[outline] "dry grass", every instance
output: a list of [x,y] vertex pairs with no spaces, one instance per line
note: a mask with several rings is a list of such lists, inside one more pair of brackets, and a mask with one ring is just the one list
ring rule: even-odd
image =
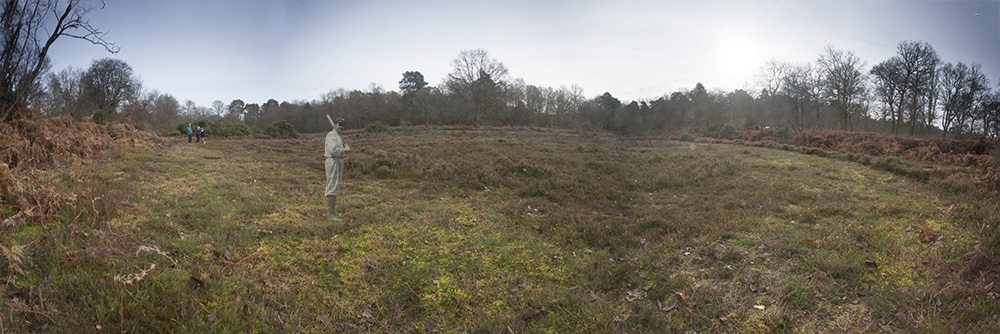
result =
[[[790,144],[798,148],[815,148],[830,152],[839,152],[864,155],[864,159],[875,159],[885,162],[892,158],[929,165],[960,168],[974,175],[977,188],[996,193],[1000,188],[1000,147],[994,141],[974,140],[956,140],[937,138],[902,136],[880,133],[825,130],[808,130],[790,138],[780,136],[779,130],[769,129],[767,130],[746,130],[734,131],[727,139],[753,143],[760,143],[764,142]],[[926,181],[930,176],[923,172],[903,171],[903,174],[915,175]],[[890,171],[898,171],[897,163],[882,163]],[[953,171],[940,174],[944,178],[954,173]]]
[[0,219],[4,228],[9,231],[25,224],[35,224],[53,219],[62,205],[70,203],[77,199],[75,194],[58,191],[50,185],[54,184],[49,168],[68,166],[80,166],[90,159],[101,158],[109,151],[122,151],[132,149],[152,149],[156,142],[156,136],[137,130],[129,124],[116,124],[112,126],[102,126],[90,121],[77,122],[68,116],[48,117],[33,112],[26,113],[26,117],[13,119],[0,125],[0,201],[4,210],[0,211]]
[[5,295],[17,297],[0,316],[7,331],[228,332],[373,332],[378,333],[489,332],[659,333],[664,332],[917,332],[966,331],[989,325],[999,310],[995,299],[980,292],[995,276],[990,241],[997,205],[972,190],[956,194],[933,182],[923,183],[846,160],[755,147],[624,139],[602,134],[534,129],[392,129],[376,134],[348,131],[345,140],[351,144],[341,202],[348,224],[335,227],[323,220],[321,136],[308,136],[295,140],[226,139],[198,145],[176,142],[154,152],[127,154],[104,163],[69,168],[53,173],[50,186],[79,195],[75,205],[63,207],[54,221],[10,231],[8,247]]

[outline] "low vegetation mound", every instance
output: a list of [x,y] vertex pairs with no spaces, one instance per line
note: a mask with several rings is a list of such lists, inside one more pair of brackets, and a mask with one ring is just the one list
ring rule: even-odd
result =
[[156,142],[156,136],[140,130],[129,124],[121,123],[106,126],[95,123],[91,120],[77,121],[68,116],[47,117],[36,112],[28,112],[25,117],[10,120],[0,125],[0,217],[3,227],[8,228],[22,224],[50,219],[62,203],[70,201],[75,197],[72,193],[60,192],[50,186],[51,177],[44,169],[62,166],[80,166],[90,159],[103,157],[107,152],[137,148],[151,150]]
[[870,157],[893,158],[920,163],[942,166],[966,168],[976,176],[982,186],[990,190],[1000,190],[1000,156],[996,142],[983,140],[958,140],[938,138],[903,136],[879,133],[825,130],[811,130],[802,132],[794,136],[790,136],[785,132],[774,129],[742,130],[730,133],[726,139],[759,143],[768,142],[854,154],[862,154]]

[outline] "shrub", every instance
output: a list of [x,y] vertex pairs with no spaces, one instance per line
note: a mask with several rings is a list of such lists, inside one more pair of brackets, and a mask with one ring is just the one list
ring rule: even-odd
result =
[[387,130],[388,126],[384,124],[379,121],[374,121],[376,122],[370,123],[366,126],[364,131],[366,132],[373,133],[383,132]]
[[299,133],[297,132],[292,124],[284,120],[281,120],[273,122],[263,129],[263,133],[271,137],[276,138],[299,138]]
[[249,126],[241,123],[235,123],[222,119],[215,123],[206,124],[206,133],[210,135],[214,135],[226,137],[233,136],[242,136],[249,135],[251,132]]
[[694,137],[688,132],[684,132],[680,135],[679,140],[682,141],[692,141]]
[[718,138],[722,138],[727,137],[731,135],[735,129],[733,125],[717,123],[707,126],[704,132],[705,137]]

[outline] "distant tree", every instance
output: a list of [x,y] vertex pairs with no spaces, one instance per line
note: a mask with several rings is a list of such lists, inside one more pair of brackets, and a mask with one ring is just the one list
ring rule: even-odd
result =
[[119,48],[103,39],[105,33],[90,25],[84,16],[95,9],[103,8],[103,1],[99,5],[89,5],[83,0],[8,0],[0,3],[0,24],[2,31],[0,42],[3,46],[0,52],[0,123],[11,117],[19,117],[16,112],[28,103],[39,91],[39,78],[50,66],[47,54],[50,48],[62,36],[86,40],[94,44],[103,46],[109,53],[117,53]]
[[683,117],[688,125],[705,126],[723,122],[721,113],[721,109],[715,96],[709,93],[702,83],[698,82],[692,90],[686,92],[690,103],[686,109],[682,111]]
[[597,124],[601,124],[601,127],[607,130],[611,130],[615,128],[615,122],[616,114],[622,104],[619,99],[612,96],[609,91],[605,93],[595,99],[595,101],[601,108],[602,113],[596,116],[594,120]]
[[504,107],[495,100],[501,97],[508,80],[508,70],[501,62],[493,58],[483,49],[463,50],[457,58],[452,61],[453,70],[446,78],[444,84],[449,93],[458,97],[472,108],[471,123],[480,124],[483,120],[484,113],[498,113],[494,108]]
[[756,79],[757,84],[761,89],[761,95],[775,95],[781,90],[784,82],[784,79],[791,65],[786,62],[775,59],[771,59],[763,65],[760,69]]
[[754,98],[747,91],[740,89],[735,90],[735,91],[728,93],[721,97],[722,101],[722,110],[727,124],[744,127],[750,127],[755,125],[753,116],[754,108]]
[[153,100],[152,113],[164,124],[169,124],[176,123],[181,112],[181,104],[175,97],[169,94],[157,94]]
[[983,132],[984,136],[993,140],[997,140],[1000,139],[1000,89],[991,93],[983,94],[977,107],[978,113],[982,119]]
[[141,84],[138,78],[133,75],[133,70],[125,61],[111,58],[102,58],[94,61],[83,75],[81,80],[84,96],[93,108],[94,120],[99,123],[108,123],[117,115],[118,109],[125,100],[136,98],[141,90]]
[[789,110],[791,114],[788,120],[791,126],[797,131],[801,131],[807,128],[810,120],[814,120],[817,123],[820,93],[819,88],[820,86],[819,79],[814,70],[809,64],[804,65],[792,66],[788,67],[782,80],[780,94],[788,99],[791,105]]
[[418,91],[429,84],[424,80],[424,76],[418,71],[407,71],[403,73],[403,78],[399,82],[399,87],[404,99],[409,99]]
[[214,100],[212,103],[211,109],[213,114],[219,117],[224,117],[227,111],[227,107],[225,103],[220,100]]
[[894,132],[898,133],[898,123],[902,118],[902,101],[904,93],[903,70],[900,57],[893,57],[876,65],[871,69],[870,74],[872,75],[874,94],[881,106],[879,115],[879,119],[885,121],[889,121]]
[[267,100],[261,108],[260,114],[257,121],[257,126],[263,126],[283,119],[282,110],[278,101],[272,98]]
[[904,120],[910,125],[910,134],[915,134],[918,127],[928,125],[930,120],[929,113],[933,111],[937,90],[936,84],[938,71],[937,69],[940,59],[931,45],[927,42],[905,41],[897,45],[898,59],[900,70],[900,93]]
[[243,120],[243,123],[247,125],[252,127],[258,125],[258,121],[261,115],[262,110],[259,104],[252,103],[246,105],[245,112]]
[[69,115],[77,119],[83,117],[86,110],[83,105],[83,92],[81,84],[81,79],[84,71],[70,67],[55,73],[49,73],[47,76],[47,82],[45,91],[39,99],[38,103],[45,113],[49,115]]
[[224,117],[231,122],[241,122],[245,113],[246,109],[246,105],[244,101],[240,99],[234,99],[228,106],[227,111]]
[[970,66],[960,62],[956,64],[946,63],[940,68],[942,103],[943,107],[942,122],[943,136],[947,137],[948,133],[956,127],[961,131],[965,129],[971,130],[971,125],[966,125],[974,118],[974,111],[978,103],[989,90],[988,79],[980,70],[981,65],[977,64]]
[[831,46],[827,46],[817,62],[821,77],[820,86],[824,97],[831,108],[837,113],[840,130],[852,130],[856,120],[863,116],[867,116],[866,103],[867,92],[865,83],[866,79],[863,68],[866,64],[851,51],[839,50],[835,49]]

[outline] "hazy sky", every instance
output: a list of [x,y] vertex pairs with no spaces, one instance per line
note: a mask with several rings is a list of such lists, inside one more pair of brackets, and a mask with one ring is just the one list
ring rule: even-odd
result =
[[451,70],[451,61],[462,51],[481,48],[508,67],[511,76],[537,86],[581,85],[587,98],[608,92],[622,100],[651,99],[702,83],[710,89],[752,88],[760,67],[771,58],[797,63],[815,62],[825,45],[852,51],[867,62],[866,69],[893,56],[900,40],[929,41],[944,62],[980,63],[995,90],[1000,79],[1000,0],[981,1],[852,0],[672,1],[587,0],[443,1],[215,0],[107,0],[106,8],[90,14],[90,24],[108,31],[106,39],[119,45],[122,51],[114,56],[84,41],[69,39],[59,40],[50,51],[54,72],[70,66],[86,69],[95,58],[112,57],[127,61],[146,87],[209,107],[213,100],[262,103],[271,98],[281,101],[311,101],[336,88],[368,90],[371,83],[395,91],[404,71],[420,71],[430,85],[438,85]]

